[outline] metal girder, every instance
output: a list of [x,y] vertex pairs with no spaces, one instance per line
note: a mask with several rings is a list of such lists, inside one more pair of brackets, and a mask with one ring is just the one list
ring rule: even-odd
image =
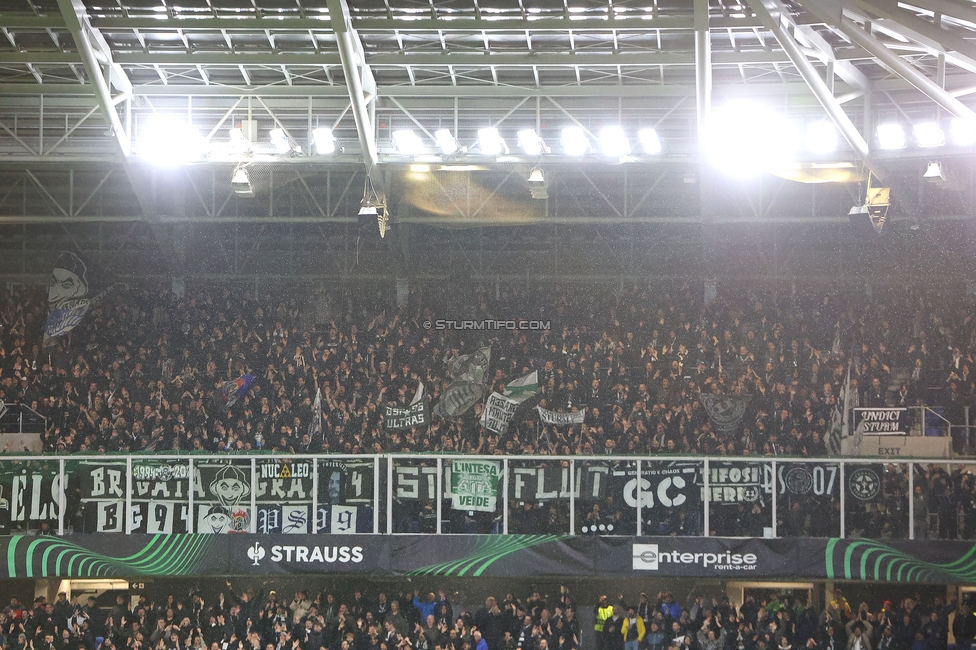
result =
[[[628,16],[610,15],[594,16],[580,14],[570,17],[535,17],[529,14],[525,19],[476,17],[422,18],[412,15],[407,18],[387,17],[352,17],[353,26],[360,31],[389,32],[393,30],[404,32],[433,32],[526,31],[539,32],[572,30],[576,32],[626,30],[690,30],[694,28],[694,19],[682,16]],[[165,15],[143,16],[91,16],[91,25],[97,29],[154,31],[171,29],[192,30],[247,30],[302,31],[313,30],[332,31],[329,15],[297,17],[293,16],[269,17],[252,14],[240,16],[171,16]],[[55,15],[40,16],[25,12],[2,12],[0,16],[0,23],[7,27],[21,29],[65,28],[65,22]],[[759,21],[750,16],[714,16],[711,20],[713,27],[720,29],[748,29],[760,26]]]
[[885,20],[879,24],[938,52],[945,54],[946,60],[959,66],[970,72],[976,72],[976,45],[943,29],[938,25],[925,20],[900,7],[896,3],[885,0],[854,0],[857,5],[869,12]]
[[765,27],[771,31],[828,115],[848,143],[862,159],[867,159],[869,154],[868,144],[832,93],[813,65],[801,51],[799,46],[781,24],[781,16],[787,13],[786,7],[778,0],[746,0],[748,4],[763,23]]
[[695,58],[696,92],[696,101],[698,136],[701,140],[707,124],[711,108],[712,82],[712,63],[709,18],[709,0],[694,0]]
[[[642,67],[666,65],[695,65],[696,52],[670,52],[660,51],[630,52],[608,51],[603,53],[588,51],[584,53],[525,53],[521,54],[469,53],[386,53],[367,56],[367,64],[374,67],[446,67],[453,66],[476,67],[490,66],[510,68],[527,67]],[[121,65],[170,66],[222,65],[227,66],[253,65],[274,66],[287,65],[317,67],[342,64],[341,55],[336,53],[232,52],[181,51],[117,52],[114,56],[114,62]],[[711,55],[712,65],[740,65],[789,63],[788,57],[782,51],[745,50],[741,51],[713,51]],[[54,51],[28,51],[24,52],[0,52],[0,64],[21,64],[68,65],[82,62],[78,53]],[[850,58],[868,58],[860,53],[854,53]]]
[[[57,0],[67,27],[73,36],[80,57],[86,69],[87,74],[93,85],[97,101],[123,156],[128,157],[131,150],[131,144],[124,126],[115,108],[115,102],[111,94],[110,83],[103,73],[90,38],[95,38],[95,30],[88,25],[83,2],[79,0]],[[124,80],[125,76],[120,70],[111,72],[113,65],[109,59],[110,77],[117,76]]]
[[904,79],[913,86],[955,116],[976,122],[976,114],[955,97],[949,93],[887,47],[881,41],[847,17],[842,6],[829,0],[823,0],[813,3],[806,3],[806,7],[829,25],[837,29],[854,43],[870,53],[886,68]]
[[809,46],[822,53],[826,60],[833,63],[833,69],[836,75],[850,85],[865,91],[870,90],[871,82],[851,61],[839,59],[834,49],[814,27],[806,25],[794,25],[794,34],[800,39],[807,42]]
[[375,81],[366,61],[362,45],[351,23],[349,8],[345,0],[328,0],[328,5],[340,55],[344,75],[366,168],[366,172],[379,200],[385,202],[385,187],[381,171],[376,167],[379,161],[375,133],[375,125],[370,105],[374,106],[377,92]]

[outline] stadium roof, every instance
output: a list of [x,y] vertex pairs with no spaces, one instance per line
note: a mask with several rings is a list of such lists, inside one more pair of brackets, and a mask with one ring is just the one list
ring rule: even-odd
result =
[[[929,215],[941,219],[970,218],[972,144],[949,137],[955,127],[976,131],[976,7],[957,0],[286,0],[2,0],[0,7],[0,163],[0,223],[223,220],[280,221],[286,216],[276,208],[288,191],[302,196],[303,206],[289,208],[288,219],[353,220],[362,195],[388,205],[394,221],[478,226],[497,223],[695,221],[708,210],[700,145],[715,111],[747,101],[804,129],[814,122],[831,124],[839,148],[825,155],[801,151],[780,178],[811,181],[863,180],[868,169],[912,189],[936,151],[961,191]],[[776,186],[732,219],[842,220],[862,189],[822,189],[798,190]],[[206,151],[180,174],[178,206],[163,192],[171,181],[143,162],[150,142],[182,143],[158,124],[161,116],[196,127],[206,141]],[[548,175],[550,200],[531,202],[525,210],[503,202],[527,193],[524,176],[538,167]],[[607,155],[600,150],[601,129],[620,125],[630,152]],[[898,122],[908,136],[904,147],[882,151],[876,127]],[[925,147],[912,126],[932,122],[942,127],[946,143]],[[587,145],[583,156],[568,155],[560,139],[566,127],[575,127]],[[231,191],[231,176],[246,167],[256,199]],[[336,151],[319,156],[312,141],[316,130],[333,135]],[[534,130],[542,148],[531,152],[515,142],[518,130]],[[662,151],[642,151],[637,133],[653,129]],[[491,127],[505,142],[497,153],[478,140]],[[396,143],[392,134],[403,129],[415,133],[414,149]],[[589,194],[600,209],[566,200],[575,191]],[[446,154],[436,132],[444,130],[460,149]],[[783,191],[784,205],[806,207],[780,210],[768,198]],[[695,205],[684,213],[673,204],[693,200]],[[233,126],[247,143],[235,149]],[[817,165],[848,165],[825,174]],[[724,128],[738,130],[735,116]]]

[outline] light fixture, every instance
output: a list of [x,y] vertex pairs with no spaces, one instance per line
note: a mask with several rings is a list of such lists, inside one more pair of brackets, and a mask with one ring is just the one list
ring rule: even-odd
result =
[[507,154],[509,151],[507,144],[498,132],[497,128],[490,127],[488,128],[479,129],[478,134],[478,138],[479,148],[482,154],[492,156],[503,154]]
[[931,148],[943,146],[945,143],[945,135],[943,129],[935,122],[924,122],[913,125],[913,129],[916,141],[920,148]]
[[879,146],[883,149],[902,149],[906,147],[907,141],[904,130],[900,124],[896,123],[879,124],[876,130]]
[[950,132],[953,142],[956,146],[967,147],[976,145],[976,121],[960,118],[954,118],[950,124]]
[[239,165],[233,172],[231,182],[232,189],[239,196],[250,197],[254,196],[253,188],[250,181],[249,175],[243,165]]
[[541,168],[536,167],[531,171],[527,181],[533,199],[548,199],[547,185],[547,181]]
[[459,152],[463,152],[455,137],[449,129],[438,129],[434,134],[437,145],[443,155],[449,156]]
[[638,137],[645,154],[654,155],[661,153],[663,147],[659,136],[654,128],[646,128],[638,131]]
[[774,111],[763,105],[751,102],[733,102],[713,110],[702,137],[703,153],[710,163],[728,175],[743,178],[757,175],[764,171],[778,168],[793,157],[798,147],[800,138],[796,129],[781,113]]
[[161,166],[175,166],[204,159],[208,148],[207,141],[198,130],[184,120],[170,115],[155,114],[150,116],[142,127],[139,148],[140,155],[153,164]]
[[549,148],[546,144],[534,129],[524,129],[517,132],[518,146],[522,149],[524,153],[530,156],[536,156],[550,152]]
[[871,186],[872,173],[868,174],[866,197],[864,204],[853,206],[849,212],[850,223],[856,228],[863,229],[870,225],[876,235],[881,235],[887,220],[887,213],[890,206],[890,188]]
[[926,170],[923,175],[924,179],[935,182],[946,180],[941,163],[937,161],[930,161],[927,166]]
[[607,126],[601,130],[599,138],[602,153],[606,156],[614,158],[620,158],[631,154],[631,146],[622,128],[618,126]]
[[335,153],[338,147],[332,129],[323,127],[313,129],[312,134],[312,139],[315,153],[319,155],[329,155]]
[[358,213],[358,216],[373,216],[377,215],[377,208],[368,198],[364,198],[361,202],[361,206]]
[[563,129],[561,135],[561,143],[565,154],[571,156],[582,156],[588,153],[591,149],[589,139],[583,129],[577,126],[571,126]]
[[242,128],[240,127],[234,127],[229,130],[230,149],[233,153],[243,154],[250,150],[251,146],[250,140],[246,137]]
[[392,132],[392,138],[395,146],[398,152],[405,155],[416,155],[421,153],[425,150],[423,142],[419,136],[412,130],[405,129]]
[[294,148],[288,136],[282,128],[273,128],[269,133],[270,140],[277,153],[282,154],[287,154],[292,152]]
[[807,126],[805,136],[805,145],[807,150],[811,153],[818,155],[823,155],[833,153],[838,148],[838,135],[837,130],[834,124],[828,120],[820,120],[809,123]]

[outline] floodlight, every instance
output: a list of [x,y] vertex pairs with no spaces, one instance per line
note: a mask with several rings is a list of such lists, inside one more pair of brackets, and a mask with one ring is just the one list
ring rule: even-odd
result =
[[536,167],[531,172],[527,179],[532,199],[549,199],[547,190],[548,184],[544,174],[540,168]]
[[586,154],[590,151],[590,143],[589,139],[582,128],[575,126],[563,128],[561,136],[561,142],[565,154],[572,156],[582,156]]
[[323,127],[312,130],[312,139],[315,152],[319,155],[328,155],[337,152],[337,144],[332,129]]
[[822,155],[833,153],[838,148],[838,135],[837,130],[834,124],[827,120],[819,120],[808,124],[805,136],[805,144],[808,151],[814,154]]
[[945,175],[941,163],[937,161],[933,161],[928,163],[926,170],[923,175],[923,178],[934,182],[941,181],[945,181]]
[[968,147],[973,146],[976,142],[976,121],[960,118],[954,118],[950,124],[950,131],[953,143],[957,146]]
[[229,130],[230,147],[232,151],[241,154],[246,153],[250,148],[250,142],[244,134],[243,128],[235,127]]
[[434,134],[437,145],[443,155],[449,156],[460,151],[461,149],[455,137],[449,129],[438,129]]
[[659,136],[654,128],[646,128],[638,131],[638,138],[645,153],[649,155],[654,155],[662,152],[663,147]]
[[292,145],[289,138],[282,128],[273,128],[269,134],[271,142],[277,153],[282,154],[290,153],[293,149]]
[[919,147],[928,148],[943,146],[945,143],[945,135],[943,129],[935,122],[926,122],[913,125],[913,129],[916,141]]
[[392,138],[395,146],[398,152],[405,155],[416,155],[422,153],[425,148],[423,142],[419,136],[413,130],[397,130],[392,133]]
[[139,149],[141,156],[156,165],[165,166],[174,166],[203,159],[207,151],[207,140],[192,125],[177,117],[168,115],[154,114],[148,118],[141,131]]
[[493,127],[479,129],[478,136],[479,147],[482,154],[491,156],[494,155],[507,154],[509,150],[504,140],[500,135],[497,129]]
[[906,147],[907,141],[904,131],[901,125],[896,123],[879,124],[876,130],[879,146],[883,149],[901,149]]
[[716,109],[712,114],[703,134],[703,151],[707,159],[714,165],[730,175],[741,177],[753,176],[767,169],[774,169],[791,159],[798,146],[800,138],[795,128],[782,115],[763,106],[751,103],[735,102]]
[[599,138],[602,153],[606,156],[611,157],[618,158],[626,156],[631,153],[631,148],[628,140],[621,127],[617,126],[607,126],[601,130]]
[[249,176],[246,170],[243,166],[238,166],[232,174],[231,185],[235,193],[240,196],[254,196],[253,188],[251,184]]
[[377,208],[368,198],[364,198],[361,204],[358,214],[360,216],[373,216],[377,215]]
[[518,145],[528,156],[537,156],[545,153],[549,153],[549,148],[534,129],[525,129],[517,132]]
[[544,174],[540,168],[534,168],[531,172],[527,180],[528,183],[533,184],[543,184],[546,182]]

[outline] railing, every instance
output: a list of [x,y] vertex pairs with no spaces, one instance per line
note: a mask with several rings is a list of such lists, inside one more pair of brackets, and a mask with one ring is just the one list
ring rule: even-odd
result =
[[39,434],[44,432],[46,427],[46,419],[36,411],[25,404],[17,403],[4,403],[0,400],[0,434]]
[[957,461],[890,461],[883,459],[816,459],[695,457],[423,456],[409,455],[337,456],[203,455],[8,457],[0,460],[0,533],[103,533],[146,534],[248,532],[252,533],[559,534],[779,537],[972,538],[976,535],[976,513],[969,505],[969,495],[976,496],[976,480],[966,463]]

